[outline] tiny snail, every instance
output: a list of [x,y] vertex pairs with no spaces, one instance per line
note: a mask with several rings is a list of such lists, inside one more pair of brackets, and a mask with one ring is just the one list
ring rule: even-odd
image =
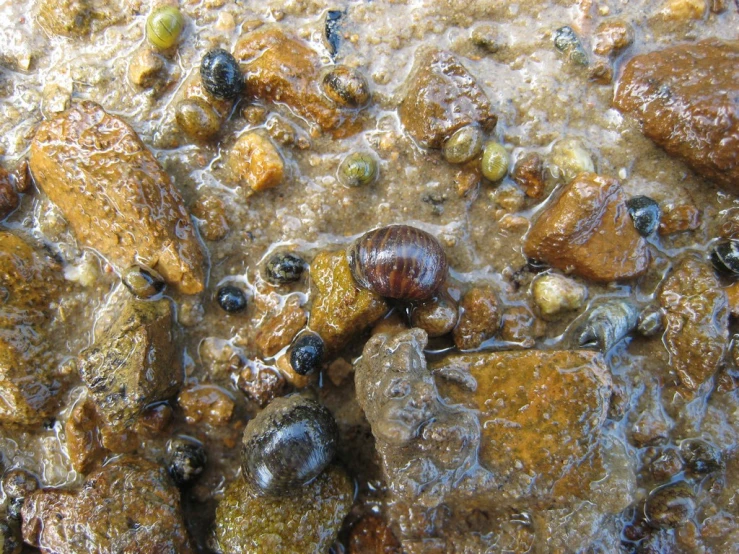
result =
[[177,44],[179,40],[184,24],[184,19],[182,13],[177,7],[169,6],[165,6],[157,9],[152,12],[147,19],[146,26],[146,32],[147,38],[152,45],[159,49],[165,50]]
[[347,258],[354,278],[360,285],[385,297],[407,300],[424,300],[429,298],[437,291],[444,281],[447,273],[447,261],[443,248],[436,238],[422,230],[408,225],[393,225],[368,232],[353,243],[347,251]]
[[163,290],[165,284],[163,279],[156,271],[136,265],[130,267],[123,272],[122,277],[122,281],[131,293],[138,298],[146,299],[156,295]]
[[739,241],[735,240],[725,240],[720,242],[713,248],[710,256],[713,266],[718,270],[724,273],[735,276],[739,275]]
[[205,54],[201,62],[200,71],[202,85],[205,90],[214,97],[220,99],[232,99],[239,95],[243,87],[243,77],[238,63],[234,57],[227,51],[221,48],[212,50]]
[[692,518],[695,510],[695,498],[692,490],[686,481],[682,480],[656,488],[650,492],[645,502],[644,511],[647,521],[652,527],[659,529],[668,529],[680,527],[686,523]]
[[324,76],[322,82],[325,93],[332,100],[338,104],[343,106],[356,108],[366,105],[370,98],[370,93],[368,84],[365,78],[361,73],[354,69],[343,65],[337,65],[328,71]]
[[265,270],[267,281],[273,284],[278,285],[290,283],[299,280],[305,268],[306,264],[304,260],[295,254],[288,252],[282,252],[272,256],[267,263]]
[[482,160],[482,172],[484,177],[493,182],[501,181],[507,174],[509,165],[509,157],[508,153],[503,145],[497,142],[491,141],[486,144],[484,150]]
[[471,160],[477,156],[482,150],[483,140],[483,134],[479,127],[475,125],[467,125],[457,130],[444,144],[442,152],[447,162],[454,164],[461,164]]
[[319,476],[332,460],[336,452],[338,440],[338,428],[330,411],[318,402],[296,395],[275,399],[246,425],[242,445],[242,468],[245,479],[257,494],[278,496],[288,494]]
[[646,196],[637,196],[630,199],[626,202],[627,207],[635,228],[640,235],[646,237],[652,234],[657,228],[659,224],[661,212],[658,203],[654,200]]
[[338,176],[341,183],[349,187],[358,187],[371,184],[375,179],[378,173],[377,162],[374,156],[367,152],[355,152],[348,155],[341,163],[338,170]]

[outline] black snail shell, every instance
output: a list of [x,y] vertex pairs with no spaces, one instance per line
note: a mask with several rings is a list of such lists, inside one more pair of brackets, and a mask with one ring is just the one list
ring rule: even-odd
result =
[[245,429],[242,446],[242,466],[244,477],[256,493],[275,496],[286,495],[319,476],[335,456],[338,439],[338,428],[329,410],[317,402],[297,395],[275,399],[249,423]]
[[201,79],[203,88],[209,93],[216,98],[223,99],[233,99],[240,93],[243,87],[243,78],[237,61],[230,53],[223,49],[215,49],[208,52],[203,58],[201,62],[200,71]]
[[185,437],[178,437],[169,441],[167,445],[167,467],[170,475],[177,485],[188,485],[195,481],[204,470],[207,460],[207,454],[202,444],[196,440]]
[[309,332],[301,335],[295,340],[291,349],[290,358],[290,364],[294,371],[300,375],[310,375],[316,373],[322,363],[325,348],[324,342],[318,334]]
[[402,225],[392,225],[368,232],[353,243],[347,251],[347,256],[353,277],[362,286],[371,290],[384,297],[406,300],[424,300],[430,298],[439,288],[445,279],[448,267],[445,253],[440,243],[432,235],[412,226]]
[[713,249],[711,253],[711,260],[715,268],[724,273],[735,275],[739,275],[739,241],[735,240],[726,240],[718,243]]
[[646,196],[637,196],[628,200],[626,203],[629,213],[633,221],[635,229],[644,237],[651,235],[657,228],[659,224],[661,212],[658,203],[654,200]]

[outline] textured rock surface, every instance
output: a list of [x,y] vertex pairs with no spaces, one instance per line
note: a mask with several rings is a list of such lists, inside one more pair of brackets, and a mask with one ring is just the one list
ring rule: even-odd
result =
[[594,281],[605,282],[636,277],[646,271],[650,258],[645,242],[634,227],[625,204],[626,198],[619,183],[614,179],[590,173],[581,173],[570,183],[566,185],[554,201],[541,213],[526,239],[523,250],[528,257],[545,262],[559,269]]
[[130,427],[147,404],[174,395],[182,383],[183,376],[175,352],[171,328],[171,308],[168,300],[163,299],[155,302],[130,300],[122,309],[116,320],[94,345],[81,353],[79,367],[81,376],[88,388],[100,412],[113,428]]
[[51,304],[57,299],[61,283],[57,276],[58,268],[51,260],[34,251],[32,247],[16,235],[0,231],[0,422],[28,424],[41,422],[53,409],[61,385],[54,374],[54,356],[46,350],[46,325],[52,315]]
[[620,110],[633,116],[641,123],[644,134],[672,155],[684,160],[693,170],[734,193],[739,193],[739,42],[709,40],[675,46],[659,51],[634,57],[627,64],[616,88],[615,104]]
[[69,37],[80,37],[88,34],[93,31],[98,31],[119,22],[125,12],[122,8],[120,0],[41,0],[37,3],[38,7],[37,17],[40,24],[46,32]]
[[239,61],[244,77],[246,91],[249,96],[286,104],[301,116],[318,125],[323,131],[327,131],[336,137],[346,136],[357,132],[360,127],[353,112],[341,110],[322,93],[320,86],[320,76],[321,64],[318,54],[303,41],[277,26],[265,26],[242,37],[234,46],[234,57]]
[[26,542],[37,547],[45,554],[111,554],[148,552],[162,554],[189,554],[192,550],[180,509],[180,495],[163,467],[148,461],[125,456],[91,473],[79,490],[42,489],[30,494],[23,506],[23,537]]
[[140,262],[159,272],[170,285],[187,294],[200,292],[204,285],[204,260],[190,217],[184,206],[182,197],[156,159],[144,145],[130,126],[120,118],[108,114],[98,105],[91,102],[82,102],[41,125],[31,143],[30,168],[38,185],[60,209],[81,243],[98,251],[120,270]]
[[329,467],[324,473],[302,488],[301,493],[286,497],[255,496],[240,477],[227,488],[216,512],[215,532],[218,543],[224,554],[239,554],[247,552],[254,554],[271,554],[277,552],[288,554],[322,554],[328,551],[336,536],[343,520],[349,512],[353,499],[352,483],[344,472],[336,467]]
[[342,347],[354,336],[371,325],[388,311],[387,303],[379,295],[358,286],[353,278],[344,251],[330,253],[322,253],[315,257],[310,267],[310,275],[317,292],[310,313],[310,327],[321,336],[328,351],[336,350]]
[[477,348],[486,340],[492,337],[498,332],[499,322],[499,310],[497,294],[489,287],[473,287],[462,298],[459,305],[460,312],[458,324],[453,331],[454,344],[461,350],[468,350]]
[[490,131],[497,122],[497,117],[493,114],[490,102],[483,90],[478,86],[474,78],[460,62],[450,53],[432,48],[417,51],[414,67],[406,82],[407,89],[398,111],[399,117],[407,132],[417,141],[424,146],[437,148],[459,128],[472,123],[477,123]]
[[689,390],[695,390],[716,372],[728,346],[728,298],[725,290],[721,289],[711,267],[694,257],[688,257],[678,263],[664,282],[658,294],[658,299],[666,314],[666,328],[663,340],[670,356],[669,364],[676,372],[682,384]]

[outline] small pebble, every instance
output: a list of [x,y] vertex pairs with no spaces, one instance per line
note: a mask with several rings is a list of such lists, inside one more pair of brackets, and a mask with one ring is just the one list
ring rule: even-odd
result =
[[203,446],[200,442],[187,438],[179,437],[170,440],[167,445],[167,468],[170,475],[177,485],[183,486],[192,483],[203,471],[207,462],[207,455]]
[[692,490],[684,480],[655,488],[648,496],[645,504],[644,511],[648,523],[653,527],[660,529],[667,529],[680,527],[686,523],[692,518],[695,511],[695,502]]
[[721,450],[715,446],[701,439],[689,439],[681,442],[680,447],[680,452],[684,460],[686,465],[693,473],[700,474],[708,474],[721,469],[724,467]]
[[545,319],[551,319],[566,311],[577,310],[583,306],[588,296],[588,288],[570,278],[554,273],[547,273],[536,277],[531,287],[532,298],[541,316]]
[[442,152],[446,161],[452,164],[462,164],[467,162],[478,156],[482,150],[483,142],[483,134],[481,129],[474,125],[468,125],[459,129],[444,143]]
[[304,333],[297,338],[293,344],[290,355],[290,363],[294,371],[300,375],[310,375],[315,373],[320,367],[323,360],[324,350],[324,343],[320,336],[315,333]]
[[491,182],[497,182],[503,179],[506,175],[508,171],[509,161],[509,157],[508,153],[503,145],[497,142],[491,141],[486,144],[483,152],[482,163],[481,167],[483,176]]
[[213,138],[219,133],[221,124],[220,118],[213,108],[203,100],[199,98],[191,98],[179,101],[175,107],[175,119],[179,128],[190,138],[199,141],[206,141]]
[[588,65],[588,57],[581,43],[579,38],[573,29],[568,26],[563,26],[555,31],[554,38],[554,46],[560,51],[568,55],[569,59],[575,63],[584,66]]
[[306,262],[301,257],[289,252],[284,252],[273,255],[266,264],[266,276],[268,281],[273,284],[278,285],[294,282],[299,280],[306,266]]
[[132,294],[138,298],[146,299],[154,296],[162,291],[165,285],[163,278],[156,271],[139,266],[131,266],[123,272],[122,279],[123,283]]
[[223,310],[229,313],[235,313],[243,311],[247,305],[247,301],[245,293],[240,288],[229,285],[221,286],[217,293],[217,299],[218,303]]

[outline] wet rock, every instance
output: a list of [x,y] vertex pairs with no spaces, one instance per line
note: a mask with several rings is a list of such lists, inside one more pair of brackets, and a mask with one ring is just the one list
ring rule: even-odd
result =
[[669,361],[670,366],[677,374],[684,387],[690,390],[696,390],[716,372],[728,346],[728,300],[725,290],[721,289],[711,267],[694,257],[687,257],[678,263],[663,283],[658,295],[658,299],[666,314],[666,328],[663,341],[670,356]]
[[398,115],[407,132],[424,147],[440,148],[443,142],[461,127],[477,122],[487,131],[493,130],[498,118],[493,113],[489,99],[466,68],[450,53],[431,48],[427,48],[417,51],[413,69],[406,81],[407,90],[398,110]]
[[714,38],[696,43],[689,43],[634,57],[628,62],[617,85],[614,102],[618,109],[635,117],[641,123],[644,134],[672,155],[683,160],[696,172],[734,193],[739,192],[739,50],[739,42],[724,42]]
[[524,306],[514,306],[504,311],[501,318],[501,331],[500,335],[502,340],[510,342],[517,343],[525,348],[530,348],[534,346],[536,338],[543,335],[544,329],[544,322],[536,317],[528,307]]
[[296,296],[290,296],[280,311],[260,325],[257,330],[255,340],[257,347],[264,357],[271,357],[290,344],[299,331],[304,327],[307,321],[307,315],[300,305],[300,299]]
[[12,183],[12,179],[9,173],[4,168],[0,167],[0,219],[1,221],[17,208],[19,204],[19,197],[17,192]]
[[192,294],[202,290],[204,278],[203,255],[181,196],[157,160],[143,144],[131,127],[120,118],[109,115],[99,106],[91,102],[81,102],[56,117],[41,124],[31,144],[30,168],[38,185],[60,209],[81,243],[98,251],[120,270],[140,262],[159,272],[170,284],[183,293]]
[[229,233],[230,229],[229,223],[226,214],[226,208],[224,202],[219,197],[207,194],[200,197],[192,207],[192,214],[199,220],[198,223],[201,235],[207,240],[212,241],[217,241],[223,239]]
[[259,406],[264,407],[275,398],[281,394],[285,386],[285,379],[280,371],[276,368],[265,364],[258,360],[256,360],[247,365],[238,376],[237,385],[247,398],[257,403]]
[[69,37],[81,37],[89,34],[93,31],[98,31],[122,21],[124,12],[118,0],[41,0],[38,4],[38,11],[37,15],[38,21],[42,28],[49,33]]
[[630,415],[628,437],[632,444],[639,448],[664,444],[669,440],[670,432],[674,426],[673,421],[667,416],[661,403],[659,385],[653,380],[648,380],[635,408]]
[[43,554],[86,554],[93,551],[103,554],[127,552],[158,552],[172,554],[178,553],[185,554],[193,552],[181,514],[179,492],[172,483],[164,468],[148,461],[131,457],[122,457],[90,474],[81,488],[75,491],[56,489],[40,489],[27,498],[23,508],[23,537],[26,542],[39,548]]
[[665,0],[662,5],[661,9],[657,13],[657,17],[672,21],[683,22],[702,19],[705,15],[707,6],[705,0]]
[[189,98],[175,103],[175,119],[177,124],[181,131],[191,139],[198,142],[207,142],[216,137],[220,131],[222,121],[218,114],[205,100],[198,98]]
[[668,481],[683,470],[683,463],[676,449],[672,448],[666,448],[653,460],[649,463],[649,471],[653,478],[658,483],[663,483]]
[[597,28],[593,38],[594,44],[594,52],[599,55],[604,56],[610,56],[619,54],[633,43],[634,37],[634,32],[632,27],[626,22],[619,20],[610,20],[602,22]]
[[453,300],[446,291],[442,291],[433,298],[429,300],[413,306],[411,310],[411,324],[415,327],[422,328],[427,332],[428,336],[432,338],[442,336],[452,331],[456,325],[458,320],[458,308]]
[[524,244],[524,252],[530,258],[546,262],[556,268],[598,282],[610,282],[616,280],[633,278],[645,272],[649,263],[649,253],[644,240],[634,228],[626,206],[626,198],[619,183],[613,179],[590,173],[582,173],[563,189],[557,198],[542,212],[529,233]]
[[67,451],[73,467],[77,472],[86,473],[99,461],[103,458],[105,452],[98,429],[98,415],[94,404],[88,398],[77,403],[71,412],[65,426],[65,430]]
[[0,232],[0,422],[27,424],[38,423],[51,413],[56,405],[57,396],[61,391],[61,383],[55,373],[55,354],[46,350],[47,324],[52,315],[52,303],[56,301],[60,291],[59,268],[49,259],[37,252],[19,237],[7,232]]
[[388,311],[387,303],[382,297],[364,288],[360,288],[353,278],[344,251],[329,253],[323,252],[316,256],[310,266],[310,274],[316,293],[310,313],[310,328],[319,334],[324,341],[327,352],[336,351],[346,344],[351,338],[374,323]]
[[665,206],[665,212],[661,214],[658,230],[659,236],[667,236],[681,232],[697,230],[700,227],[701,211],[695,206],[689,204]]
[[352,528],[349,539],[349,554],[398,554],[402,551],[399,543],[392,531],[380,517],[373,515],[368,515],[359,520]]
[[517,161],[511,175],[513,179],[524,191],[527,197],[536,199],[541,197],[544,192],[545,183],[543,177],[543,161],[538,153],[534,152],[529,152]]
[[531,286],[531,295],[540,315],[547,320],[555,319],[563,312],[581,309],[588,296],[588,288],[572,279],[556,273],[547,273],[536,277]]
[[335,137],[349,136],[361,128],[356,120],[356,114],[339,109],[321,90],[321,65],[319,55],[303,41],[277,26],[264,26],[242,37],[235,45],[234,56],[239,63],[244,77],[246,92],[253,97],[285,104],[299,115],[316,124],[324,131],[330,132]]
[[142,48],[135,53],[128,67],[128,76],[130,81],[135,85],[141,88],[149,88],[156,89],[160,87],[166,79],[166,66],[163,58],[150,48]]
[[123,306],[117,318],[93,346],[81,352],[79,365],[80,375],[87,386],[100,413],[114,429],[130,427],[147,404],[173,396],[179,388],[183,379],[173,342],[171,327],[172,318],[169,300],[145,301],[132,300]]
[[284,174],[284,163],[278,151],[270,140],[255,132],[251,132],[243,135],[236,141],[228,155],[228,167],[235,180],[247,185],[256,192],[273,188],[282,182]]
[[353,501],[353,486],[346,474],[337,467],[329,467],[326,471],[304,487],[296,494],[284,497],[257,496],[241,477],[229,485],[216,511],[215,534],[219,545],[224,554],[239,554],[243,552],[258,554],[268,554],[279,552],[287,554],[322,553],[327,552],[337,534],[342,521],[349,511]]
[[221,388],[213,385],[197,385],[183,390],[178,396],[178,405],[182,408],[186,422],[191,425],[202,422],[214,426],[223,426],[229,422],[233,414],[235,403],[229,394]]
[[464,295],[459,305],[460,316],[457,325],[452,332],[455,344],[460,350],[468,350],[477,348],[486,340],[492,337],[498,332],[499,324],[499,310],[497,294],[489,287],[474,287]]

